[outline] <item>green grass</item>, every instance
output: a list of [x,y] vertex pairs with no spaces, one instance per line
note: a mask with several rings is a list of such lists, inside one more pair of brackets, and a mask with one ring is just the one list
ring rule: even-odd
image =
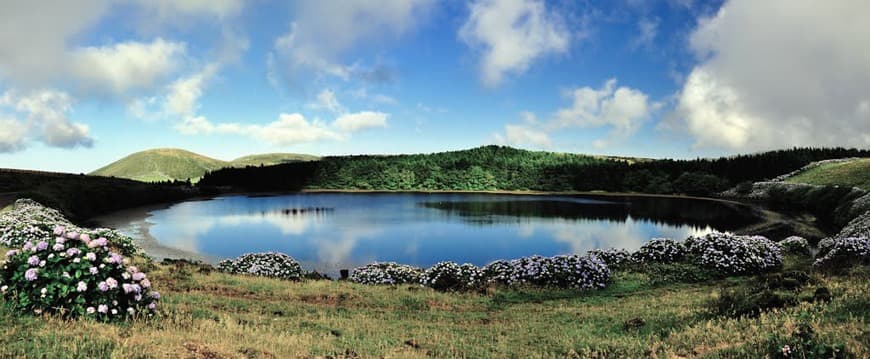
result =
[[318,159],[317,157],[308,155],[278,153],[246,156],[228,162],[208,157],[188,151],[179,149],[154,149],[134,153],[90,173],[92,175],[123,178],[146,182],[167,181],[179,180],[184,181],[188,179],[195,182],[207,172],[227,167],[237,167],[267,165],[298,161]]
[[804,171],[785,180],[788,182],[814,184],[817,185],[836,185],[854,187],[858,187],[870,191],[870,157],[847,162],[826,164]]
[[[142,264],[163,295],[160,319],[120,324],[103,324],[85,320],[67,321],[52,317],[35,318],[0,308],[0,357],[252,357],[273,358],[296,357],[462,357],[485,358],[568,357],[763,357],[783,342],[800,322],[810,322],[821,340],[842,345],[858,357],[870,355],[867,347],[870,285],[866,276],[840,277],[817,276],[818,285],[829,286],[835,299],[830,303],[807,303],[752,318],[712,318],[706,312],[707,304],[723,285],[750,282],[752,277],[699,284],[652,285],[645,274],[621,273],[609,288],[595,292],[537,289],[491,289],[484,293],[442,293],[414,286],[364,286],[345,282],[323,281],[290,282],[217,273],[206,274],[167,266]],[[642,318],[646,325],[626,329],[623,323],[634,318]]]

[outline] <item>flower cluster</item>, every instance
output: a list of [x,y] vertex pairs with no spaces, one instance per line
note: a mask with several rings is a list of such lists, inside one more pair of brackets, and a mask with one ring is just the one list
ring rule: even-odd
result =
[[218,263],[218,270],[233,274],[245,274],[291,280],[300,280],[303,274],[300,264],[294,259],[286,254],[273,252],[267,252],[263,253],[246,253],[234,260],[224,260]]
[[686,251],[682,244],[671,239],[663,238],[653,238],[640,247],[640,249],[632,255],[633,259],[639,262],[646,262],[669,263],[679,262],[684,258]]
[[820,268],[844,267],[854,264],[870,264],[870,239],[863,237],[848,237],[830,241],[829,249],[814,262],[814,266]]
[[810,249],[808,241],[804,238],[797,236],[791,236],[786,238],[778,243],[784,252],[789,254],[810,255]]
[[401,265],[394,262],[375,262],[354,269],[350,277],[351,282],[363,284],[391,284],[389,285],[421,283],[423,272],[420,268],[407,265]]
[[762,236],[743,236],[714,232],[701,237],[689,237],[684,244],[693,261],[699,265],[726,275],[737,274],[753,274],[765,272],[779,267],[782,263],[782,254],[779,245]]
[[0,215],[0,244],[10,247],[19,247],[28,242],[37,242],[42,239],[53,236],[53,231],[56,226],[61,226],[70,232],[85,234],[92,238],[106,238],[111,246],[127,256],[131,256],[141,253],[140,248],[133,242],[132,238],[112,229],[103,228],[89,229],[77,227],[67,220],[59,211],[44,206],[30,199],[19,199],[14,204],[11,210]]
[[48,236],[34,241],[27,240],[21,248],[8,251],[0,277],[0,291],[7,302],[19,310],[32,313],[55,312],[69,317],[85,316],[107,321],[146,315],[152,316],[160,294],[152,290],[152,284],[146,275],[133,266],[126,266],[127,260],[121,255],[112,251],[106,238],[95,238],[58,226]]
[[424,272],[421,279],[421,284],[442,291],[455,291],[472,290],[480,287],[483,282],[483,273],[479,268],[471,264],[467,263],[460,265],[454,262],[438,262]]
[[632,254],[624,249],[619,249],[611,248],[609,249],[594,249],[587,252],[587,255],[597,257],[606,263],[608,267],[613,268],[620,267],[631,262]]
[[609,279],[611,273],[604,261],[597,257],[591,256],[569,255],[561,255],[552,257],[533,256],[520,258],[509,261],[500,260],[491,263],[483,268],[483,274],[487,282],[505,285],[527,284],[532,285],[582,289],[603,288]]

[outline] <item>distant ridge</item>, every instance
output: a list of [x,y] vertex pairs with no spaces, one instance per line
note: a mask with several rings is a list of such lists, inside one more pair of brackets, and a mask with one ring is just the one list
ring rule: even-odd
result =
[[228,167],[265,166],[282,163],[317,160],[317,156],[301,154],[281,153],[260,154],[241,157],[229,162],[212,158],[182,149],[168,148],[159,148],[134,153],[90,173],[91,175],[124,178],[146,182],[169,181],[179,180],[184,181],[189,179],[194,182],[203,176],[206,172]]

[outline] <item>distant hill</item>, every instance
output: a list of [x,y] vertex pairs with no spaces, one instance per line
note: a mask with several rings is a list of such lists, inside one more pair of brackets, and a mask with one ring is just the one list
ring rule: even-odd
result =
[[181,149],[161,148],[163,149],[152,149],[134,153],[90,173],[91,175],[131,179],[146,182],[169,181],[178,180],[183,181],[189,179],[195,182],[207,172],[229,167],[237,167],[269,165],[318,159],[314,156],[284,153],[280,153],[256,155],[242,157],[229,162],[212,158]]
[[284,163],[290,163],[295,162],[319,160],[318,156],[303,154],[281,153],[272,153],[268,154],[261,154],[245,156],[232,160],[230,163],[232,167],[258,166],[262,165],[265,166]]
[[862,158],[841,162],[835,162],[823,163],[816,166],[812,166],[793,175],[784,180],[788,182],[822,185],[834,185],[854,187],[858,187],[870,191],[870,158]]

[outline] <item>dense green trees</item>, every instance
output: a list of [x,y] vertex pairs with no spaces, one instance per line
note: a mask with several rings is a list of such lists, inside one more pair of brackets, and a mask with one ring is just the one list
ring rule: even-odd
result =
[[651,193],[682,193],[694,195],[706,195],[746,181],[757,181],[787,173],[814,161],[833,158],[852,157],[870,157],[869,150],[800,148],[713,159],[675,160],[637,160],[604,158],[573,154],[529,151],[500,146],[486,146],[468,150],[428,154],[383,156],[357,156],[325,157],[319,161],[284,164],[274,166],[222,169],[206,174],[200,182],[200,186],[228,186],[239,189],[254,190],[293,190],[305,188],[390,190],[464,190],[627,191]]

